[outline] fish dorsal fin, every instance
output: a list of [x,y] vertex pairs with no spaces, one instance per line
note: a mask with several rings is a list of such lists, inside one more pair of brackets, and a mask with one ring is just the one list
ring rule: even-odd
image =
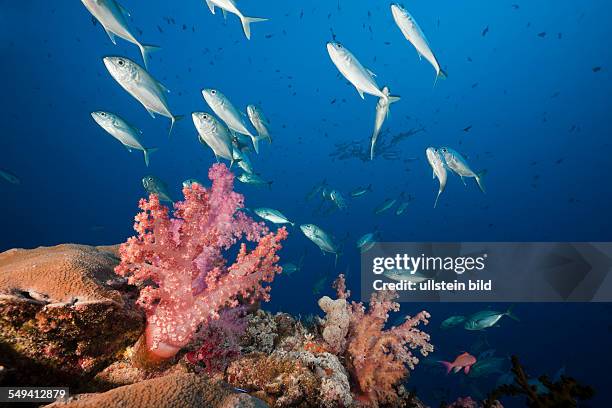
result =
[[215,7],[213,3],[209,0],[206,0],[206,3],[208,7],[212,14],[215,14]]
[[115,34],[111,31],[109,29],[105,28],[105,30],[109,38],[114,45],[116,45],[116,43]]
[[374,72],[368,69],[366,69],[367,71],[370,75],[370,76],[375,77],[377,76]]
[[131,17],[131,15],[129,11],[123,6],[121,4],[117,3],[117,5],[121,12],[127,17]]

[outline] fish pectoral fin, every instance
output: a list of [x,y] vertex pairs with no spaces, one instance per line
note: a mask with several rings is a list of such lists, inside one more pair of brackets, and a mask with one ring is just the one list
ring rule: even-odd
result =
[[464,186],[467,186],[467,184],[464,177],[462,176],[460,176],[462,183],[463,181]]
[[154,112],[148,108],[145,107],[145,108],[152,118],[153,118],[157,117],[155,116],[155,112]]
[[357,90],[359,94],[362,99],[365,99],[363,91],[362,91],[359,89],[357,89]]
[[114,45],[116,45],[116,41],[115,34],[111,31],[109,29],[105,28],[105,30],[109,38]]
[[377,76],[374,72],[368,69],[366,69],[367,71],[370,75],[370,76],[375,77]]
[[418,51],[417,50],[417,54],[419,58],[419,60],[422,60],[423,57],[422,54]]
[[215,7],[213,3],[209,0],[206,0],[206,3],[208,7],[212,14],[215,14]]
[[222,13],[223,13],[224,20],[227,20],[227,11],[224,9],[222,9]]

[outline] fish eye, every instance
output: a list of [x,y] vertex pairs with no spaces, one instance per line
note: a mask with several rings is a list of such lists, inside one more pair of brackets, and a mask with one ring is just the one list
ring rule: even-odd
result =
[[121,59],[118,60],[118,65],[121,66],[125,65],[124,64],[124,61]]
[[208,114],[204,114],[201,116],[205,119],[208,119],[209,117],[209,115]]
[[216,95],[217,91],[216,93],[216,90],[211,90],[211,94],[214,95]]
[[338,49],[339,48],[343,48],[342,44],[338,43],[337,44]]
[[102,112],[101,111],[100,116],[105,117],[106,117],[106,113],[104,112]]

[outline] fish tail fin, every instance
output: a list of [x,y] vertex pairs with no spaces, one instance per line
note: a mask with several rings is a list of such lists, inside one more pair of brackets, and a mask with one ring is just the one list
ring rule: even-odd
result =
[[389,104],[395,103],[401,99],[401,97],[396,95],[390,95],[389,94],[388,99]]
[[247,39],[251,40],[250,39],[251,34],[250,33],[250,25],[251,23],[267,21],[269,19],[263,18],[259,18],[242,16],[240,17],[243,28],[244,33]]
[[448,75],[447,74],[444,70],[440,68],[436,75],[436,77],[434,83],[434,87],[435,87],[439,79],[447,79]]
[[139,42],[138,46],[140,50],[145,67],[148,71],[148,57],[149,53],[157,51],[161,49],[161,47],[154,45],[144,44],[140,44]]
[[448,375],[451,371],[453,368],[452,364],[450,362],[444,361],[438,361],[439,363],[443,365],[446,370],[446,374]]
[[259,154],[259,143],[260,137],[251,137],[252,142],[254,150],[255,150],[256,154]]
[[152,147],[150,148],[143,148],[144,157],[145,163],[148,168],[149,165],[149,160],[150,154],[155,152],[159,150],[157,147]]
[[168,135],[170,136],[174,127],[175,123],[183,119],[184,119],[184,115],[175,115],[171,116],[171,124]]
[[438,201],[441,194],[441,191],[439,190],[436,197],[434,205],[434,208],[438,207],[437,206]]
[[520,320],[517,316],[513,314],[512,310],[514,306],[515,305],[511,305],[505,313],[505,315],[514,320],[518,322],[520,322]]
[[483,179],[487,172],[486,170],[483,170],[476,174],[475,178],[478,185],[480,189],[483,193],[486,193],[485,187],[484,186]]

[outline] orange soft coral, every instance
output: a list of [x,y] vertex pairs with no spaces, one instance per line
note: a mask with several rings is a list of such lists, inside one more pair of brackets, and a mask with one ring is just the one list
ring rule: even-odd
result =
[[[389,311],[399,311],[399,304],[394,301],[397,297],[396,292],[375,292],[371,298],[369,310],[361,303],[355,302],[346,305],[350,317],[348,333],[345,340],[346,346],[339,351],[346,358],[358,398],[368,405],[376,407],[382,404],[395,404],[399,400],[394,387],[407,377],[410,371],[420,360],[411,352],[417,348],[424,357],[433,351],[429,335],[416,328],[420,323],[428,324],[429,313],[423,311],[412,317],[407,316],[405,321],[401,325],[385,330],[384,328],[389,316]],[[346,289],[344,276],[340,275],[334,285],[337,289],[339,298],[346,299],[349,293]],[[338,350],[337,345],[330,345],[332,349]],[[327,316],[327,321],[334,320],[332,316]]]

